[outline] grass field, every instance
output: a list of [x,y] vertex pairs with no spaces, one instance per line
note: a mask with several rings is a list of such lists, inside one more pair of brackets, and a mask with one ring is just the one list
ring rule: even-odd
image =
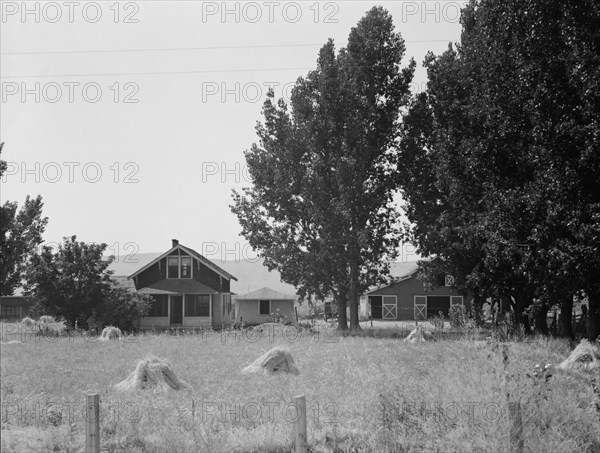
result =
[[[555,371],[546,385],[543,378],[528,377],[535,364],[558,363],[571,351],[566,341],[540,339],[531,343],[507,343],[508,363],[503,362],[503,344],[466,341],[408,344],[395,339],[335,336],[329,333],[262,336],[215,332],[205,335],[145,335],[104,343],[80,337],[53,339],[19,335],[3,336],[2,341],[18,340],[23,343],[1,345],[2,452],[82,451],[84,436],[85,392],[98,391],[101,399],[101,444],[104,451],[151,452],[292,451],[292,422],[296,411],[289,404],[295,395],[305,394],[308,407],[308,440],[311,451],[420,452],[510,452],[508,401],[521,401],[523,408],[523,434],[526,452],[600,452],[600,415],[592,406],[597,397],[592,391],[591,375]],[[192,391],[118,393],[111,387],[125,378],[148,353],[169,361],[178,377],[191,385]],[[289,347],[301,374],[297,375],[242,375],[240,369],[276,344]]]

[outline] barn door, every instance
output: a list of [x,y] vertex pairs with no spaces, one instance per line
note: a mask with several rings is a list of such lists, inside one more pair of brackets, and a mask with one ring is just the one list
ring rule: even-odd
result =
[[383,319],[388,319],[393,320],[397,319],[397,300],[396,296],[383,296],[382,301],[382,311]]
[[427,320],[427,296],[414,296],[414,316],[415,320]]
[[463,297],[461,296],[451,296],[450,303],[450,305],[451,307],[455,305],[463,305]]

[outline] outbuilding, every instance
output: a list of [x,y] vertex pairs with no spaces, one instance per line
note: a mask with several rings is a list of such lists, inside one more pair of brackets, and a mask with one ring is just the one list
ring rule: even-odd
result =
[[233,296],[236,324],[260,324],[279,320],[286,324],[295,323],[295,314],[294,310],[297,297],[279,292],[269,288],[265,287],[258,290],[242,295]]

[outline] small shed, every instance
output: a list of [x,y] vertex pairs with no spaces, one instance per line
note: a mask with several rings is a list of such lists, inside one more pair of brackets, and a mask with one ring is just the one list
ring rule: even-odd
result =
[[285,324],[295,323],[295,315],[294,311],[295,303],[297,299],[295,295],[284,294],[270,288],[265,287],[258,290],[242,295],[233,296],[236,323],[253,324],[259,324],[268,322],[272,322],[278,318]]
[[33,298],[29,298],[22,296],[0,296],[0,319],[5,320],[19,320],[31,314],[32,308],[36,302]]

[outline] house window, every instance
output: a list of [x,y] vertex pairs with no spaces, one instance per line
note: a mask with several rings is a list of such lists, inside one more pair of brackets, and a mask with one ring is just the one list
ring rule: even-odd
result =
[[210,295],[186,295],[185,315],[191,317],[195,316],[200,317],[210,317]]
[[191,272],[192,261],[191,257],[181,257],[180,260],[181,267],[180,278],[191,278]]
[[270,300],[260,300],[259,303],[259,314],[262,315],[269,315],[271,314],[270,305]]
[[167,258],[167,278],[171,279],[184,278],[192,278],[192,258],[188,256],[176,257],[178,256],[172,256]]
[[148,316],[155,317],[168,317],[168,295],[153,295],[153,300],[150,312]]
[[168,278],[179,278],[179,257],[168,257]]

